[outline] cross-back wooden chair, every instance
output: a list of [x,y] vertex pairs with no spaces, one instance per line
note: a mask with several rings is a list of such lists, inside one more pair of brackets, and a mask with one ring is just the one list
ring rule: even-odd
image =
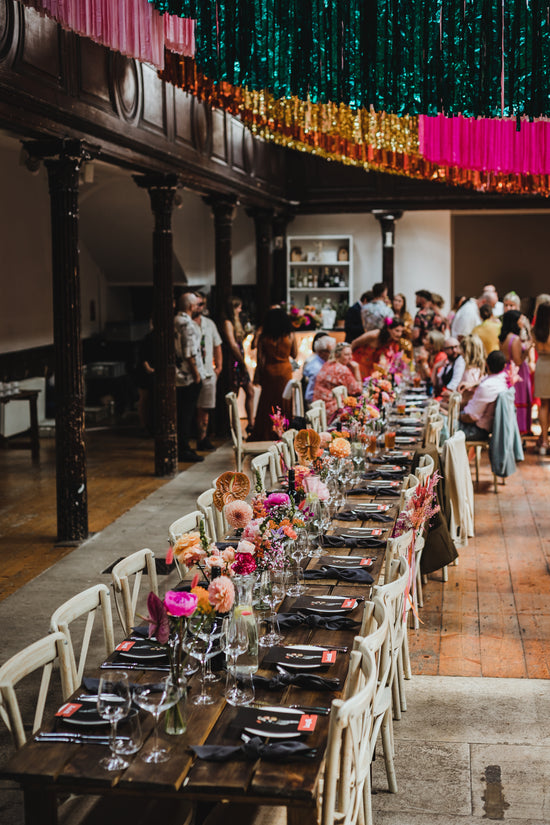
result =
[[293,467],[297,462],[297,456],[294,447],[294,440],[296,435],[298,431],[295,429],[289,429],[283,433],[282,437],[282,441],[286,444],[288,452],[288,456],[289,460],[288,467]]
[[259,476],[262,486],[263,491],[276,488],[278,484],[278,477],[273,451],[269,450],[253,458],[251,462],[252,482],[253,489],[255,489],[257,476]]
[[[195,510],[175,520],[168,528],[170,545],[173,545],[182,534],[191,532],[199,534],[201,527],[203,523],[206,534],[209,539],[214,540],[214,536],[210,534],[208,526],[203,512],[199,510]],[[182,580],[188,569],[174,557],[174,561],[178,574]]]
[[292,401],[291,402],[292,417],[303,417],[305,410],[302,383],[296,379],[291,379],[285,387],[282,395],[283,399]]
[[319,433],[323,431],[322,426],[322,412],[320,407],[316,406],[317,407],[311,407],[306,413],[306,420],[308,428],[312,429]]
[[350,667],[355,670],[361,669],[364,686],[346,700],[334,700],[331,707],[330,722],[326,754],[320,821],[321,825],[354,825],[360,823],[371,825],[372,821],[370,769],[372,758],[371,743],[377,672],[375,660],[369,649],[361,653],[353,651],[351,655]]
[[462,396],[460,392],[453,391],[450,395],[448,404],[447,421],[447,425],[449,436],[450,437],[454,435],[457,429],[458,425]]
[[198,496],[196,502],[197,508],[203,515],[207,535],[214,540],[222,540],[226,533],[226,526],[221,513],[218,511],[213,502],[213,495],[216,489],[213,487],[205,491]]
[[283,440],[275,442],[269,449],[273,456],[276,475],[276,487],[278,487],[281,479],[285,477],[290,463],[288,445]]
[[415,473],[421,485],[425,486],[435,471],[435,464],[433,459],[428,453],[420,457]]
[[332,394],[337,402],[337,408],[340,409],[344,406],[344,400],[348,395],[348,391],[346,387],[342,385],[332,388]]
[[[389,612],[390,622],[390,631],[394,664],[394,675],[392,681],[392,699],[394,718],[401,719],[401,712],[407,710],[404,682],[404,659],[408,657],[408,646],[406,622],[407,614],[405,601],[407,589],[410,585],[410,572],[407,560],[403,555],[391,562],[389,581],[374,587],[373,592],[374,597],[378,596],[382,598]],[[412,531],[408,531],[410,535],[409,541],[412,541]]]
[[115,605],[125,634],[129,634],[134,624],[135,616],[143,575],[147,576],[149,590],[158,595],[158,583],[153,550],[146,548],[134,553],[123,559],[114,566],[111,572]]
[[324,400],[319,399],[311,402],[310,408],[319,407],[321,410],[321,423],[322,431],[327,431],[328,424],[327,420],[326,405]]
[[[32,726],[33,735],[41,726],[51,680],[54,664],[58,663],[67,688],[71,688],[72,672],[69,650],[69,642],[63,633],[55,632],[29,645],[10,658],[0,669],[0,716],[6,725],[12,736],[16,749],[22,748],[26,741],[26,733],[16,692],[16,687],[24,678],[37,671],[42,670],[41,678]],[[68,693],[74,692],[73,686]]]
[[399,506],[399,510],[401,511],[406,508],[416,489],[420,482],[417,476],[413,474],[410,474],[404,479],[401,491]]
[[[50,621],[50,631],[64,633],[68,641],[68,652],[71,668],[71,681],[67,682],[64,671],[61,671],[63,694],[64,699],[68,698],[81,683],[85,667],[96,616],[100,610],[102,619],[105,655],[109,656],[115,647],[110,594],[108,586],[101,584],[97,584],[72,597],[57,608],[52,615]],[[75,629],[74,624],[72,633],[70,625],[85,617],[85,622],[79,647],[78,660],[74,642]]]
[[[370,650],[375,659],[377,670],[377,683],[374,702],[374,722],[371,740],[373,754],[378,733],[381,733],[388,787],[391,793],[397,793],[397,783],[393,758],[394,754],[392,708],[393,657],[391,651],[390,623],[388,610],[383,600],[378,596],[371,601],[366,601],[361,634],[354,639],[354,650],[361,652],[365,649]],[[356,673],[349,673],[346,685],[351,692],[355,691],[362,686],[362,674],[360,670]]]
[[236,393],[231,392],[225,395],[226,403],[228,407],[231,434],[232,438],[237,471],[241,473],[244,459],[246,455],[258,455],[267,451],[273,441],[259,441],[253,442],[244,440],[243,437]]
[[442,416],[438,415],[429,417],[427,422],[425,440],[426,446],[435,446],[439,452],[440,448],[441,436],[444,424],[444,420]]

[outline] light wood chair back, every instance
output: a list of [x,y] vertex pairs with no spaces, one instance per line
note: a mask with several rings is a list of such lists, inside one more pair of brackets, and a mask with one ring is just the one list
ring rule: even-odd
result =
[[282,437],[282,441],[287,445],[289,462],[287,466],[292,467],[297,463],[297,458],[296,453],[294,447],[294,440],[297,433],[297,429],[289,429],[283,433]]
[[[389,611],[392,654],[394,661],[394,676],[392,682],[392,701],[394,718],[401,719],[401,711],[407,711],[404,682],[404,656],[408,649],[406,623],[407,614],[406,601],[406,594],[410,584],[410,569],[407,560],[403,555],[397,559],[393,559],[391,563],[389,580],[382,585],[375,586],[372,595],[381,597]],[[412,541],[412,531],[408,531],[409,541]]]
[[427,423],[425,442],[426,446],[435,446],[439,451],[440,449],[441,435],[444,424],[444,420],[442,416],[439,415],[429,416]]
[[401,491],[399,506],[399,511],[406,509],[420,482],[417,476],[413,474],[410,474],[404,479]]
[[362,653],[352,651],[350,667],[363,671],[364,686],[347,700],[334,700],[331,707],[330,724],[327,744],[320,825],[352,825],[372,822],[370,773],[372,756],[371,751],[371,739],[373,724],[374,698],[376,686],[376,663],[369,649]]
[[337,402],[337,408],[340,409],[344,406],[344,398],[348,396],[348,391],[346,387],[342,385],[332,388],[332,394]]
[[413,538],[412,530],[409,530],[399,536],[387,540],[384,579],[384,583],[389,582],[391,578],[392,563],[401,556],[408,558]]
[[228,407],[231,434],[232,438],[237,472],[242,472],[244,457],[247,455],[258,455],[267,451],[273,442],[271,441],[255,441],[257,442],[244,441],[242,431],[237,399],[236,395],[233,391],[225,395],[226,403]]
[[432,399],[427,405],[425,409],[425,420],[427,421],[430,416],[431,415],[440,413],[440,405],[438,401]]
[[[195,510],[175,520],[168,528],[170,545],[173,545],[182,534],[191,532],[200,534],[201,524],[204,524],[205,533],[209,539],[214,540],[214,536],[210,533],[208,525],[203,512],[199,510]],[[187,567],[174,557],[174,562],[181,580],[187,572]]]
[[300,380],[292,379],[287,384],[283,392],[283,398],[291,400],[292,417],[304,417],[305,409],[302,384]]
[[321,423],[322,431],[327,431],[328,426],[325,400],[319,399],[312,402],[310,406],[311,408],[318,407],[321,409]]
[[213,495],[215,491],[214,486],[199,495],[197,499],[197,509],[202,513],[205,524],[205,530],[208,536],[214,540],[221,540],[225,534],[225,522],[222,515],[217,509],[213,503]]
[[256,482],[258,476],[260,479],[263,491],[276,488],[278,484],[278,478],[275,460],[273,452],[271,450],[254,457],[251,461],[252,483],[253,489],[256,489]]
[[[54,664],[58,663],[68,687],[71,685],[72,671],[69,653],[69,642],[63,633],[55,632],[31,644],[10,658],[0,669],[0,716],[8,728],[12,736],[16,749],[22,748],[26,741],[26,733],[16,692],[16,687],[21,680],[42,668],[42,673],[32,726],[33,735],[41,726],[46,702],[50,685]],[[74,686],[69,692],[74,692]]]
[[426,454],[421,456],[415,473],[421,485],[425,486],[426,484],[433,474],[435,469],[435,464],[433,459],[430,455]]
[[275,442],[269,449],[273,456],[276,475],[275,481],[278,488],[280,485],[280,480],[287,475],[289,463],[289,456],[288,445],[283,440]]
[[450,438],[454,435],[457,429],[458,425],[462,396],[460,392],[453,391],[450,395],[448,404],[447,423],[448,432]]
[[143,575],[145,573],[147,577],[149,590],[158,595],[158,583],[154,555],[150,549],[146,548],[134,553],[123,559],[114,566],[111,572],[116,609],[125,634],[129,634],[134,624],[135,616]]
[[[50,620],[50,631],[64,633],[68,641],[68,651],[71,667],[71,681],[67,683],[64,672],[61,671],[63,694],[64,699],[68,698],[72,693],[81,684],[86,663],[91,638],[97,613],[101,611],[105,652],[106,657],[110,655],[115,647],[110,592],[108,587],[103,584],[97,584],[72,597],[55,610]],[[78,663],[74,640],[75,630],[74,624],[72,634],[70,625],[85,617],[85,623],[79,648]]]
[[322,426],[322,412],[320,407],[316,406],[317,407],[311,407],[306,413],[306,420],[308,428],[312,429],[319,433],[323,431]]

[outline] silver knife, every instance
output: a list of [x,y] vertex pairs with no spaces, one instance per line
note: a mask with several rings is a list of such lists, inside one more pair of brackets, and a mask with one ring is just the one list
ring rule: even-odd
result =
[[40,732],[34,737],[34,741],[41,742],[63,742],[81,744],[91,744],[108,745],[110,740],[108,736],[102,735],[84,734],[64,732]]

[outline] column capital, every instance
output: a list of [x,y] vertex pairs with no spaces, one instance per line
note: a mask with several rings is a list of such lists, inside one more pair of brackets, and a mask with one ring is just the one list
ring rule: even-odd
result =
[[101,152],[100,147],[82,140],[65,138],[59,139],[51,139],[24,141],[22,143],[24,149],[30,158],[34,158],[40,160],[68,160],[83,162],[91,160],[98,157]]
[[224,195],[213,194],[203,197],[204,203],[210,207],[213,216],[216,221],[223,221],[232,222],[236,213],[236,208],[238,204],[238,200],[237,196],[229,195]]

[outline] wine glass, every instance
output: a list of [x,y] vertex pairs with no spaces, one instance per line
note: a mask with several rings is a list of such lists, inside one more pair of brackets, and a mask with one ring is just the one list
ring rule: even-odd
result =
[[269,570],[264,573],[261,582],[261,589],[262,599],[265,600],[271,609],[269,618],[271,630],[259,639],[259,645],[265,647],[277,644],[283,641],[283,636],[275,630],[278,624],[275,609],[276,605],[284,598],[285,592],[284,570]]
[[222,642],[228,661],[228,678],[225,693],[226,702],[236,706],[250,703],[255,696],[249,691],[244,691],[239,687],[237,679],[237,658],[247,651],[249,639],[247,626],[242,617],[234,614],[224,619],[222,634]]
[[127,673],[120,671],[113,671],[100,678],[97,697],[97,709],[100,716],[109,721],[111,726],[109,746],[111,751],[111,755],[101,760],[100,765],[108,771],[122,770],[128,767],[129,763],[117,754],[116,743],[118,722],[128,714],[131,706],[131,698]]
[[291,555],[296,563],[296,579],[294,584],[287,588],[287,594],[293,596],[297,596],[303,593],[306,589],[304,585],[301,581],[301,563],[308,553],[308,538],[306,529],[302,529],[297,532],[297,537],[291,547]]
[[153,750],[141,756],[146,763],[160,763],[169,760],[169,749],[160,746],[158,733],[159,721],[161,713],[176,704],[181,697],[183,688],[181,680],[175,681],[169,675],[154,682],[147,682],[136,685],[134,689],[134,701],[141,708],[151,713],[155,719],[153,739]]
[[209,622],[205,622],[204,618],[190,619],[190,630],[192,635],[189,641],[189,654],[200,662],[200,691],[192,698],[192,703],[196,705],[210,705],[215,703],[215,699],[206,689],[207,685],[206,676],[206,661],[213,644],[213,639],[211,634],[212,628]]

